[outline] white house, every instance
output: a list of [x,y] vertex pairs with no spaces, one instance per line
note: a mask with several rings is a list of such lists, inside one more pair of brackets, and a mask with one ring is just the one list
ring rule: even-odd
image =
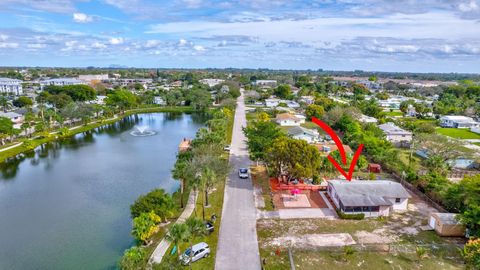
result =
[[308,105],[310,105],[314,103],[315,99],[315,97],[311,96],[301,96],[299,99],[300,102],[303,102],[307,104]]
[[387,140],[394,144],[394,145],[403,147],[404,146],[408,146],[412,140],[413,136],[413,133],[409,131],[404,130],[393,123],[391,122],[390,122],[383,124],[377,126],[383,131],[385,135]]
[[40,81],[41,90],[43,90],[44,87],[50,85],[60,86],[73,85],[85,84],[85,82],[75,78],[54,78],[56,79],[51,79]]
[[355,180],[351,181],[343,180],[330,180],[328,183],[327,192],[337,208],[342,212],[346,214],[354,214],[363,213],[367,217],[389,216],[391,211],[402,211],[407,210],[408,200],[411,196],[400,183],[385,180],[367,181]]
[[5,78],[0,78],[0,92],[3,93],[13,93],[16,95],[21,95],[23,92],[22,85],[22,81],[17,79]]
[[277,81],[275,80],[256,80],[254,84],[257,86],[262,87],[276,87],[277,85]]
[[78,79],[85,82],[90,83],[93,81],[102,81],[109,80],[109,78],[108,74],[90,74],[88,75],[80,75],[79,74]]
[[269,99],[265,99],[265,103],[266,107],[271,107],[269,108],[277,107],[279,105],[280,101],[280,99],[275,98],[271,98]]
[[294,101],[290,100],[282,100],[281,103],[285,103],[287,106],[287,107],[295,109],[295,108],[299,108],[300,106],[300,104]]
[[277,114],[276,117],[275,122],[281,126],[300,126],[300,125],[302,122],[302,120],[297,117],[296,116],[289,113],[280,113],[282,114]]
[[206,78],[208,79],[202,79],[198,81],[209,86],[210,87],[211,87],[215,86],[224,82],[224,80],[222,79]]
[[480,123],[474,120],[473,118],[464,116],[449,115],[447,116],[442,116],[440,119],[440,126],[444,127],[453,128],[476,128],[480,127]]
[[295,126],[288,129],[288,133],[292,138],[297,139],[304,140],[309,143],[315,143],[319,141],[319,133],[317,130],[304,128],[300,126]]
[[163,106],[166,105],[166,101],[164,101],[164,99],[162,97],[156,96],[154,98],[154,104],[161,105]]
[[379,121],[376,118],[372,117],[362,114],[361,114],[358,119],[360,122],[365,123],[376,123]]

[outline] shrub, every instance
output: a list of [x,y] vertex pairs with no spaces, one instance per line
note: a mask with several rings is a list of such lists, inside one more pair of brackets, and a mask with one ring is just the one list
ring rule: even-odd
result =
[[171,217],[174,213],[174,203],[172,197],[162,189],[155,189],[146,194],[139,197],[130,208],[132,218],[138,217],[143,213],[148,213],[153,210],[155,214],[159,216],[165,221],[166,218]]
[[480,238],[476,239],[469,240],[465,245],[462,251],[462,254],[465,260],[466,264],[474,269],[480,269]]
[[341,219],[352,220],[360,220],[364,219],[365,216],[364,213],[352,214],[346,214],[342,212],[339,210],[337,210],[337,214]]
[[140,264],[144,259],[146,254],[145,250],[141,247],[134,246],[124,252],[124,254],[119,263],[119,268],[123,270],[130,270],[143,269],[143,268]]

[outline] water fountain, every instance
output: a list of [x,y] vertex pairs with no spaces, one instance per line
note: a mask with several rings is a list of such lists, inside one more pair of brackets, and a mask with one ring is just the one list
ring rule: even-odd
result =
[[133,131],[130,132],[130,133],[132,136],[141,137],[155,135],[156,133],[155,131],[151,130],[150,131],[148,126],[135,126]]

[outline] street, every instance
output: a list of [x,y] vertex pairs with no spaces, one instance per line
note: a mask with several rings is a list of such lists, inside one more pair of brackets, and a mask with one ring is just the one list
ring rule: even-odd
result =
[[232,170],[227,180],[225,191],[223,208],[216,259],[215,269],[221,270],[240,269],[261,269],[256,229],[256,210],[254,202],[253,187],[251,179],[239,179],[238,174],[238,168],[249,168],[251,162],[249,158],[246,143],[246,139],[241,128],[246,125],[246,118],[243,91],[242,94],[237,100],[230,155],[230,163]]

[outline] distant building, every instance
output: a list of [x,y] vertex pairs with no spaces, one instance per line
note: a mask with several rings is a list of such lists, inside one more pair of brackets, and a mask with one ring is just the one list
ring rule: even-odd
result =
[[406,147],[410,145],[410,141],[411,142],[413,137],[413,133],[409,131],[407,131],[395,125],[394,123],[389,122],[384,124],[378,125],[378,126],[384,133],[386,137],[386,140],[390,141],[392,143],[396,146],[402,147]]
[[293,108],[293,109],[301,107],[300,106],[300,104],[294,101],[290,100],[281,100],[280,103],[284,103],[286,104],[288,108]]
[[309,143],[315,143],[319,141],[319,133],[317,130],[304,128],[300,126],[295,126],[288,129],[288,133],[292,138],[297,139],[303,140]]
[[411,196],[400,183],[385,180],[367,181],[356,180],[352,181],[340,180],[330,180],[328,183],[327,192],[337,208],[343,213],[348,214],[356,214],[363,213],[367,217],[389,216],[391,211],[402,211],[407,210],[408,200]]
[[220,84],[224,82],[224,80],[222,79],[216,79],[210,78],[208,79],[201,79],[200,82],[209,86],[210,87],[212,87]]
[[358,81],[358,85],[359,84],[363,85],[371,91],[376,91],[382,89],[382,87],[381,83],[376,82],[367,80],[361,80],[363,81]]
[[[328,156],[330,153],[335,151],[339,149],[335,143],[324,142],[326,143],[322,143],[316,144],[314,145],[323,157],[324,156]],[[343,145],[344,150],[347,155],[351,155],[353,152],[349,146],[347,145]]]
[[164,99],[162,97],[156,96],[154,98],[154,104],[165,106],[166,105],[166,101],[164,101]]
[[474,120],[473,118],[464,116],[449,115],[447,116],[442,116],[440,119],[440,126],[444,127],[453,128],[476,128],[480,127],[480,123]]
[[275,120],[278,125],[283,126],[300,126],[301,122],[302,124],[302,119],[300,119],[294,115],[293,115],[289,113],[282,113],[277,115]]
[[254,85],[261,87],[276,87],[277,85],[277,81],[275,80],[259,80],[255,81]]
[[109,78],[108,74],[93,74],[91,75],[80,75],[79,74],[78,79],[85,82],[90,83],[93,81],[102,81],[109,80]]
[[220,90],[220,92],[224,93],[228,93],[230,90],[228,85],[223,85]]
[[54,78],[56,79],[51,79],[40,81],[41,91],[46,86],[52,85],[57,86],[77,85],[81,84],[85,84],[85,82],[75,78]]
[[22,85],[22,81],[17,79],[5,78],[0,78],[0,93],[12,93],[16,95],[21,95],[23,92]]

